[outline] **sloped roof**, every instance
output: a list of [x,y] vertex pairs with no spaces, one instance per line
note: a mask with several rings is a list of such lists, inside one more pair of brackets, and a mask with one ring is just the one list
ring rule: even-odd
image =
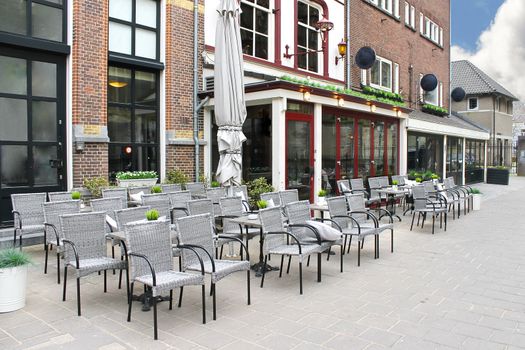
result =
[[513,94],[469,61],[465,60],[452,62],[451,69],[451,88],[462,87],[465,91],[467,95],[477,95],[497,93],[508,97],[514,100],[519,100]]
[[450,126],[470,130],[480,132],[488,132],[487,130],[476,124],[472,122],[465,119],[457,114],[453,113],[448,116],[442,117],[423,112],[419,110],[413,110],[409,115],[410,119],[414,119],[429,122],[437,124]]

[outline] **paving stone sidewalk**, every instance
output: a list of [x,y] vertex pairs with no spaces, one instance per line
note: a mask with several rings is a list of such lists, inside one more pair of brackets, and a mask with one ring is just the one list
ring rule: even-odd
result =
[[[381,238],[381,258],[374,261],[372,240],[366,242],[361,267],[357,268],[355,245],[345,260],[345,273],[339,273],[338,256],[323,264],[323,282],[317,284],[315,262],[305,271],[304,295],[299,297],[297,267],[294,263],[290,273],[279,280],[277,272],[268,273],[264,289],[258,288],[259,278],[252,277],[252,306],[245,304],[245,275],[241,274],[221,281],[217,286],[218,321],[211,321],[211,297],[207,302],[209,322],[201,325],[200,289],[186,288],[182,307],[169,311],[167,303],[159,304],[159,341],[152,340],[152,312],[140,312],[140,306],[135,302],[132,322],[126,322],[125,289],[117,290],[118,275],[109,274],[108,293],[104,294],[102,276],[94,275],[82,281],[83,317],[76,317],[75,283],[70,278],[67,302],[61,302],[61,286],[57,285],[54,258],[47,275],[43,274],[43,250],[41,246],[26,248],[34,256],[35,265],[30,268],[27,307],[17,312],[0,315],[0,349],[180,349],[437,349],[525,349],[525,179],[513,177],[510,186],[478,185],[485,196],[481,211],[473,212],[454,221],[450,219],[447,232],[437,229],[433,236],[430,225],[409,231],[410,216],[405,216],[402,223],[396,224],[395,253],[389,253],[389,234]],[[252,261],[257,255],[257,244],[253,242]],[[277,258],[270,263],[277,265]]]

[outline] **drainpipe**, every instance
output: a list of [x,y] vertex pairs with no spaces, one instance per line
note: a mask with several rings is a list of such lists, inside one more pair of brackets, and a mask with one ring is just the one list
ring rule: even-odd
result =
[[493,113],[492,132],[492,165],[495,166],[497,161],[496,154],[496,127],[496,112],[495,107],[496,99],[496,95],[493,95]]
[[350,37],[351,27],[350,29],[351,21],[350,14],[351,0],[347,0],[346,3],[346,34],[345,32],[347,49],[346,66],[346,87],[347,89],[351,89],[352,85],[352,79],[351,64],[352,58],[350,41]]
[[193,41],[194,45],[193,52],[193,139],[195,147],[195,181],[197,182],[199,179],[200,150],[198,130],[198,86],[198,37],[199,19],[198,8],[199,2],[198,0],[194,0],[194,26]]

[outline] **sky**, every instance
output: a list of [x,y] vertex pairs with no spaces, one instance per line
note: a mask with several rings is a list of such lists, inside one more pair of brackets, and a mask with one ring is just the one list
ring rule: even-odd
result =
[[508,89],[524,102],[525,100],[525,81],[522,77],[525,73],[525,0],[451,0],[452,22],[452,40],[451,56],[452,60],[467,59],[484,71],[490,76]]

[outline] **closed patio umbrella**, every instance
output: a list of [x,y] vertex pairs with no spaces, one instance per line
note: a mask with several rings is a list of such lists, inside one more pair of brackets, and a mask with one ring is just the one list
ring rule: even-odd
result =
[[216,29],[214,79],[215,119],[218,129],[217,139],[220,158],[216,175],[218,181],[225,186],[231,186],[241,183],[242,171],[242,143],[247,140],[242,131],[242,126],[246,118],[243,71],[243,61],[239,22],[240,8],[237,0],[221,0],[218,10],[219,14]]

